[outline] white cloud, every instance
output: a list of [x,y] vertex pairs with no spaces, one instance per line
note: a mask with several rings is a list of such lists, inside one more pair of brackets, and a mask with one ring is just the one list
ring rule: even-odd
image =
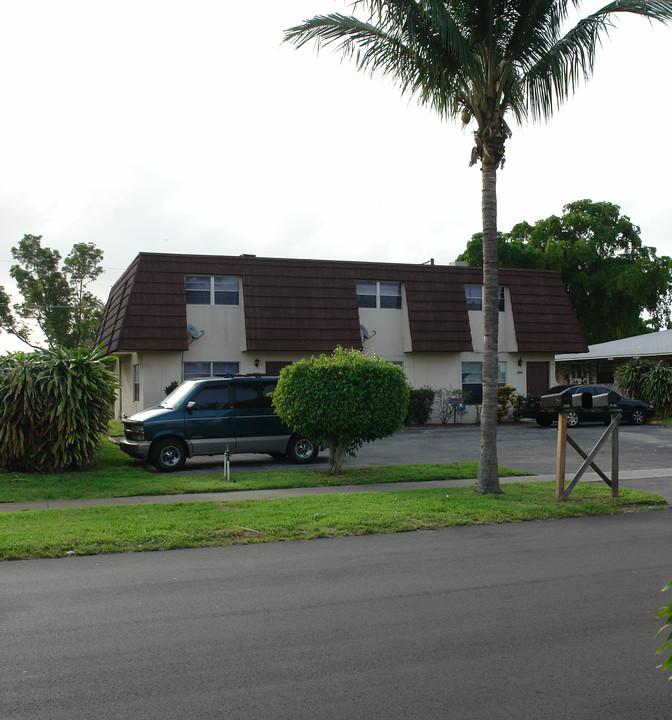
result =
[[[0,92],[3,98],[0,191],[0,285],[8,286],[10,249],[25,233],[42,234],[46,244],[66,254],[74,242],[93,241],[105,252],[106,275],[96,287],[102,298],[138,251],[193,252],[406,262],[451,262],[480,227],[480,172],[468,166],[471,133],[441,121],[379,79],[362,76],[326,49],[318,56],[308,47],[298,50],[281,43],[283,30],[317,13],[346,10],[345,0],[260,0],[252,5],[218,0],[169,1],[121,0],[113,5],[82,0],[24,0],[0,6]],[[644,242],[672,255],[671,216],[664,170],[672,154],[663,129],[672,104],[664,84],[670,60],[671,30],[629,17],[616,28],[598,58],[594,79],[547,124],[517,128],[508,144],[507,165],[498,178],[500,229],[560,213],[564,204],[584,197],[614,202],[641,227]],[[0,351],[8,348],[6,335],[0,335]]]

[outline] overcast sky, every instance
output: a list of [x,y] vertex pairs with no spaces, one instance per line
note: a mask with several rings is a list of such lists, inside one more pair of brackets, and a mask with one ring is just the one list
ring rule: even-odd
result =
[[[26,234],[43,235],[43,244],[67,254],[74,242],[93,242],[104,251],[105,274],[93,289],[104,301],[114,282],[140,251],[423,263],[433,257],[438,265],[453,262],[480,225],[480,170],[468,167],[472,143],[471,129],[443,122],[383,80],[362,75],[329,50],[296,49],[281,42],[283,30],[316,14],[348,10],[346,0],[131,0],[0,0],[0,283],[11,294],[11,248]],[[642,229],[642,240],[662,254],[672,255],[669,167],[672,155],[668,126],[672,111],[668,77],[671,64],[672,29],[637,18],[620,20],[598,57],[595,76],[548,124],[513,128],[505,168],[498,174],[499,230],[507,231],[516,223],[560,214],[565,203],[584,198],[614,202]],[[23,344],[1,333],[0,351],[21,349]]]

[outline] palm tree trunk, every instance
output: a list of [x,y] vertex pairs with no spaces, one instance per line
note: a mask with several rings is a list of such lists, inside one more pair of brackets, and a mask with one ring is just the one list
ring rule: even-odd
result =
[[476,490],[482,494],[501,493],[498,475],[497,450],[497,415],[498,345],[498,269],[497,224],[496,163],[482,162],[482,211],[483,233],[483,313],[484,335],[482,371],[483,395],[481,418],[479,463]]

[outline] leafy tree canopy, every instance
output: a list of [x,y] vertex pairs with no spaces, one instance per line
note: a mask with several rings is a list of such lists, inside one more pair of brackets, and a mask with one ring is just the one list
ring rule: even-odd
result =
[[31,322],[35,322],[44,334],[50,347],[63,347],[68,348],[91,347],[102,316],[103,303],[86,288],[104,272],[101,266],[103,252],[92,243],[76,243],[61,265],[61,255],[58,251],[42,246],[42,236],[25,235],[18,245],[10,250],[17,264],[11,266],[10,273],[23,297],[23,302],[10,307],[10,299],[4,288],[0,287],[0,329],[14,335],[32,347],[37,347],[31,340]]
[[323,355],[289,365],[281,370],[277,387],[273,394],[273,405],[278,416],[297,433],[307,436],[315,442],[329,442],[330,475],[339,475],[345,455],[353,456],[363,443],[391,435],[403,426],[409,402],[409,390],[402,368],[379,357],[366,355],[354,349],[345,349],[338,347],[331,356]]
[[[515,225],[510,233],[498,233],[498,257],[500,267],[511,267],[558,270],[588,343],[594,344],[670,327],[670,314],[672,298],[672,259],[667,256],[657,256],[655,248],[643,245],[639,228],[626,215],[620,215],[620,206],[607,202],[596,202],[587,199],[573,202],[565,206],[561,217],[554,216],[538,221],[533,225],[523,222]],[[472,237],[460,259],[473,266],[482,265],[482,237],[480,233]]]

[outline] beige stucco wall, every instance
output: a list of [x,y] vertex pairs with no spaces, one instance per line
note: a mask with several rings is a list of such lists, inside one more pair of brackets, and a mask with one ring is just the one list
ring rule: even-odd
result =
[[[190,339],[189,349],[183,352],[142,352],[119,355],[119,372],[121,388],[117,417],[123,412],[129,415],[141,409],[155,405],[163,399],[165,387],[175,380],[182,381],[183,362],[238,362],[240,373],[265,372],[267,362],[293,362],[309,356],[313,353],[271,352],[246,352],[244,308],[240,306],[195,306],[187,306],[187,322],[203,334],[198,339]],[[461,388],[461,362],[472,361],[480,362],[483,342],[482,312],[468,312],[474,351],[459,353],[412,353],[405,298],[402,294],[402,309],[359,308],[360,323],[365,326],[371,337],[363,342],[364,350],[401,364],[411,386],[453,389]],[[550,362],[550,375],[554,377],[553,355],[518,353],[508,291],[506,291],[506,312],[499,312],[499,361],[507,363],[506,381],[522,395],[526,394],[526,361],[543,360]],[[140,364],[140,401],[133,402],[133,364]],[[473,420],[476,414],[472,408],[465,419]],[[520,359],[524,361],[522,367],[517,366]]]
[[[119,386],[120,386],[115,407],[115,414],[117,418],[121,418],[124,414],[130,415],[142,408],[141,403],[133,403],[133,378],[132,369],[134,364],[137,364],[137,354],[131,353],[117,355],[117,367]],[[142,384],[143,371],[147,373],[147,369],[140,368],[141,388]]]
[[[118,419],[124,414],[129,416],[141,410],[158,404],[165,395],[164,388],[176,380],[181,382],[182,376],[181,354],[172,352],[139,352],[118,355],[118,364],[117,368],[120,385],[117,402],[115,408],[115,414]],[[138,401],[133,400],[133,368],[135,364],[139,365],[140,379],[140,392]]]
[[[197,339],[190,338],[189,350],[184,353],[184,362],[196,361],[239,362],[242,354],[246,349],[246,343],[244,317],[244,310],[241,293],[241,305],[236,306],[214,305],[210,306],[200,305],[187,305],[187,323],[194,326],[199,332],[203,332],[202,336]],[[240,367],[241,372],[247,371]]]

